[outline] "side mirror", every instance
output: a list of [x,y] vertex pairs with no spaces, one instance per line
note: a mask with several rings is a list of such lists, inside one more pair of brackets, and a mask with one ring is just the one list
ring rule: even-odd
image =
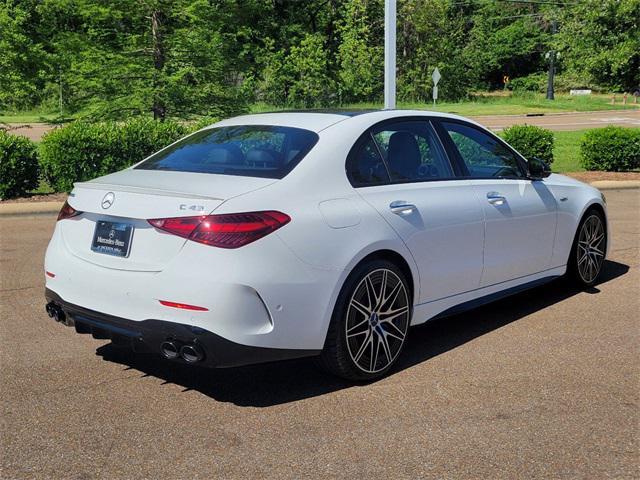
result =
[[528,161],[528,170],[529,178],[533,180],[537,180],[542,179],[547,177],[551,174],[551,170],[549,165],[538,157],[531,157]]

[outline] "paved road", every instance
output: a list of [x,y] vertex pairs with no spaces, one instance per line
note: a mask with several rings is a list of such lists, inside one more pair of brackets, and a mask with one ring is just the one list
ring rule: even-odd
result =
[[640,306],[640,191],[607,191],[614,244],[601,284],[582,293],[559,281],[463,315],[415,328],[400,368],[387,379],[365,386],[351,386],[319,372],[306,360],[231,370],[205,371],[161,363],[129,354],[55,323],[44,315],[42,257],[55,220],[51,217],[0,217],[1,252],[0,369],[1,427],[0,478],[120,479],[127,478],[463,478],[639,478]]
[[[627,110],[557,114],[546,114],[542,116],[510,115],[494,115],[469,117],[494,130],[499,131],[511,125],[520,124],[538,125],[553,130],[578,130],[603,127],[609,125],[616,125],[628,127],[640,127],[640,108],[634,111]],[[39,141],[45,133],[55,127],[45,123],[32,123],[30,124],[12,124],[11,133],[26,136],[35,141]]]
[[43,135],[54,128],[56,127],[52,124],[44,123],[17,123],[15,124],[10,124],[10,128],[9,132],[12,134],[25,136],[34,141],[40,141]]
[[500,131],[507,127],[517,124],[525,124],[540,126],[551,130],[560,131],[579,130],[605,127],[611,125],[640,128],[640,109],[633,111],[629,110],[617,111],[588,112],[555,114],[546,114],[542,116],[511,115],[503,116],[498,115],[482,116],[471,117],[485,126],[495,131]]

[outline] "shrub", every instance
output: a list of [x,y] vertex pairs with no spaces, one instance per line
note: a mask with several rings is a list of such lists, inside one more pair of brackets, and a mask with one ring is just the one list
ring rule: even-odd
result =
[[526,158],[537,157],[543,160],[549,164],[553,163],[553,154],[554,138],[553,133],[549,130],[535,126],[527,125],[515,125],[504,130],[502,135],[506,142],[521,153]]
[[40,150],[40,164],[44,178],[57,191],[70,191],[75,181],[84,181],[125,168],[178,139],[189,131],[182,125],[172,121],[158,122],[148,119],[139,118],[124,122],[104,122],[96,123],[74,122],[62,128],[53,130],[43,137]]
[[511,90],[515,93],[528,92],[544,92],[546,89],[546,85],[547,79],[545,74],[537,73],[522,77],[514,78],[506,85],[507,89]]
[[192,125],[192,131],[196,131],[218,122],[223,118],[215,116],[203,116],[196,121]]
[[618,171],[628,171],[640,169],[640,129],[609,126],[605,128],[590,130],[586,132],[581,142],[581,164],[587,170]]
[[22,136],[11,135],[0,129],[0,199],[10,198],[23,195],[37,187],[39,178],[39,168],[37,156],[37,150],[35,144],[27,138]]

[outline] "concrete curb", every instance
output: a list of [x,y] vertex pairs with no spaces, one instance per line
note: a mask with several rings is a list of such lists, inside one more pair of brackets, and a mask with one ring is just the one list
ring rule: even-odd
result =
[[468,115],[467,117],[472,119],[476,118],[493,117],[521,117],[542,116],[546,117],[550,116],[577,115],[575,114],[595,115],[603,113],[612,114],[624,114],[640,112],[640,105],[637,107],[622,109],[601,110],[591,111],[573,111],[551,112],[534,112],[515,114],[490,114]]
[[[14,203],[0,204],[0,216],[34,215],[43,214],[58,213],[64,202],[26,202],[22,203]],[[640,189],[640,180],[603,180],[591,182],[590,185],[601,190],[630,189]]]
[[592,186],[601,190],[626,189],[640,189],[640,180],[602,180],[600,181],[595,181],[590,183]]

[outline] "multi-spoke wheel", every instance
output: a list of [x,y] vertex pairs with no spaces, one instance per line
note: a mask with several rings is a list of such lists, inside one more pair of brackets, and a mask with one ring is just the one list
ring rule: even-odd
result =
[[581,284],[589,286],[595,283],[604,263],[607,243],[607,236],[604,219],[601,213],[595,210],[591,210],[585,216],[579,225],[571,255],[569,266],[570,272]]
[[406,279],[400,269],[390,262],[377,260],[361,266],[354,271],[346,282],[336,306],[321,359],[322,365],[334,373],[349,379],[368,380],[382,376],[396,361],[406,341],[412,311],[411,306],[411,297]]

